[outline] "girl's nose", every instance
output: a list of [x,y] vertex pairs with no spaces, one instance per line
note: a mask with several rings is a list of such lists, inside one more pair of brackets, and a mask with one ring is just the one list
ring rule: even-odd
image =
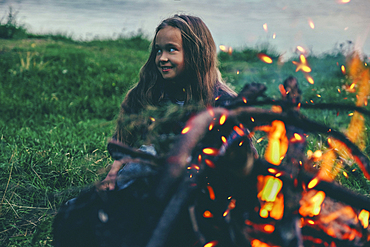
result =
[[163,62],[168,61],[168,58],[166,53],[164,52],[163,52],[160,57],[159,60],[160,61],[165,61]]

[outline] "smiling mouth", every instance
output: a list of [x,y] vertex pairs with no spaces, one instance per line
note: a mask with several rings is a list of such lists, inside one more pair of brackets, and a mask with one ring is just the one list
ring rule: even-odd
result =
[[173,67],[163,66],[165,67],[161,67],[162,71],[163,72],[167,72],[171,70],[172,68]]

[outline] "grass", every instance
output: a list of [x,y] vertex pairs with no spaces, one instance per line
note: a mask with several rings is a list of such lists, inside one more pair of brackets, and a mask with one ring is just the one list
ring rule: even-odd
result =
[[[13,18],[10,23],[1,23],[0,29],[7,25],[24,34],[4,37],[0,39],[0,184],[0,245],[9,246],[52,246],[51,224],[60,204],[77,195],[82,188],[104,177],[106,168],[112,161],[107,152],[106,147],[107,140],[111,137],[120,103],[127,91],[138,79],[138,72],[146,60],[149,53],[149,41],[140,33],[131,37],[124,37],[114,40],[75,41],[62,35],[42,35],[30,34],[15,23]],[[219,54],[221,72],[228,83],[238,91],[247,83],[254,81],[264,83],[268,88],[267,94],[274,98],[279,98],[278,85],[289,75],[297,76],[302,92],[304,101],[325,102],[347,102],[352,105],[356,96],[346,92],[338,93],[344,84],[350,84],[349,78],[341,73],[340,66],[345,63],[345,57],[342,52],[337,51],[318,57],[312,56],[307,59],[312,68],[311,76],[316,80],[314,85],[308,84],[302,72],[295,72],[295,66],[291,60],[298,61],[298,57],[281,64],[277,63],[278,54],[268,48],[260,50],[246,48],[234,51],[232,55],[224,53]],[[336,112],[324,110],[320,111],[304,111],[310,118],[338,129],[344,130],[348,125],[350,118],[345,111],[336,117]],[[349,172],[349,180],[340,175],[338,180],[350,187],[365,194],[369,193],[368,185],[361,174]],[[309,148],[313,150],[325,148],[320,144],[326,138],[322,136],[314,136],[309,138]],[[267,53],[275,61],[271,64],[266,64],[255,57],[260,52]],[[265,143],[261,142],[258,147],[261,151]],[[370,151],[367,147],[365,151],[368,155]]]

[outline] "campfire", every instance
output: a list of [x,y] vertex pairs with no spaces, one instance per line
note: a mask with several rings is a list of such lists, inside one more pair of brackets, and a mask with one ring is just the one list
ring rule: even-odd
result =
[[[155,216],[147,210],[140,211],[144,220],[140,229],[144,229],[145,234],[132,235],[120,230],[119,242],[135,243],[139,246],[185,246],[179,239],[192,241],[190,246],[250,246],[255,247],[284,246],[331,246],[369,246],[370,238],[369,220],[370,198],[344,187],[335,181],[335,176],[346,166],[350,166],[344,161],[351,160],[361,169],[361,173],[353,167],[347,168],[370,180],[369,158],[362,152],[363,146],[362,137],[364,129],[364,115],[370,116],[370,112],[363,108],[367,103],[367,96],[369,92],[369,70],[364,67],[356,55],[349,65],[351,76],[358,95],[356,106],[337,104],[318,104],[302,103],[297,81],[293,77],[280,87],[281,100],[261,99],[266,89],[264,85],[255,83],[247,84],[234,101],[225,108],[209,108],[195,115],[185,124],[173,148],[165,156],[154,156],[131,148],[113,140],[109,143],[113,158],[140,163],[151,169],[144,169],[147,173],[158,168],[159,177],[149,194],[150,202],[153,206],[152,212],[160,212]],[[308,119],[301,112],[302,108],[311,109],[354,110],[354,114],[345,134],[330,127]],[[319,134],[326,137],[326,149],[315,151],[307,150],[307,136]],[[252,139],[268,142],[263,152],[258,154],[252,144]],[[302,57],[298,65],[302,70],[308,65]],[[183,230],[184,222],[189,222],[190,227]],[[148,174],[131,174],[139,178]],[[151,118],[152,122],[158,124],[159,120]],[[101,192],[101,198],[110,197]],[[99,225],[96,229],[105,225],[108,220]],[[106,215],[99,208],[99,214]],[[128,231],[127,226],[121,226]]]
[[[166,208],[169,213],[194,191],[196,187],[200,187],[205,175],[211,182],[212,170],[219,170],[227,176],[231,173],[235,179],[231,191],[235,192],[227,197],[228,203],[222,216],[228,224],[230,233],[229,243],[225,243],[216,236],[203,236],[199,221],[215,217],[215,212],[208,210],[201,212],[203,219],[197,218],[192,207],[199,210],[196,205],[189,207],[193,228],[198,235],[202,246],[254,246],[366,246],[370,239],[369,224],[370,198],[353,192],[334,181],[335,176],[345,163],[337,161],[337,157],[356,161],[366,178],[370,178],[369,160],[353,142],[361,138],[364,127],[364,119],[361,113],[370,114],[361,107],[367,104],[366,99],[369,92],[369,70],[362,67],[359,59],[355,58],[349,66],[354,83],[359,85],[355,112],[345,135],[329,127],[305,118],[300,112],[301,107],[311,108],[318,107],[339,108],[343,106],[302,104],[297,83],[280,87],[282,101],[269,101],[259,102],[256,98],[265,88],[258,84],[249,85],[240,94],[235,102],[226,109],[209,109],[190,120],[182,132],[183,136],[179,143],[182,148],[172,152],[168,159],[168,179],[164,179],[157,192],[165,199],[169,186],[175,184],[175,180],[181,177],[181,171],[187,169],[187,176],[179,186],[184,186],[182,190],[177,191]],[[325,134],[327,138],[327,151],[306,154],[306,141],[308,134]],[[264,132],[269,142],[262,157],[257,157],[248,141],[257,132]],[[207,183],[206,192],[211,202],[215,200],[222,185]],[[165,234],[171,224],[164,212],[162,219],[166,224],[159,224],[155,232]],[[160,246],[157,241],[161,238],[154,234],[147,246]],[[256,108],[257,104],[272,104],[271,110]],[[305,69],[305,60],[301,57],[301,69]]]

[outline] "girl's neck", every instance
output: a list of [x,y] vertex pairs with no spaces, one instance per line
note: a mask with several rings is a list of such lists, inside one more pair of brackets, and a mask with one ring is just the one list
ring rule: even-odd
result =
[[171,99],[181,101],[185,101],[186,99],[186,94],[185,87],[181,86],[182,84],[179,85],[179,84],[170,83],[166,86],[165,87],[168,95]]

